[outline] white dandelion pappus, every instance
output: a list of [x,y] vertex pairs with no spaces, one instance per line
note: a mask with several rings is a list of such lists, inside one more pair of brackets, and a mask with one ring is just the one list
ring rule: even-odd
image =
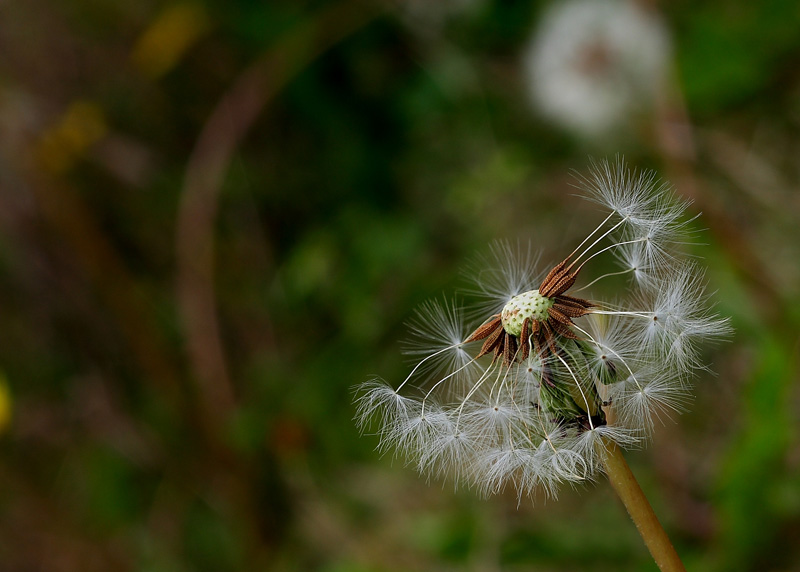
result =
[[[529,249],[515,249],[501,242],[490,249],[495,263],[483,257],[469,270],[479,302],[462,312],[454,303],[433,301],[421,306],[411,326],[416,338],[407,349],[420,360],[396,389],[379,379],[364,384],[357,399],[357,420],[362,429],[377,421],[380,451],[395,450],[424,473],[435,477],[452,476],[490,495],[514,486],[521,498],[539,488],[554,496],[560,483],[581,483],[603,471],[602,454],[612,443],[626,449],[641,444],[665,415],[682,410],[689,398],[688,379],[702,364],[699,343],[728,336],[729,323],[711,312],[702,274],[694,262],[685,262],[676,249],[689,236],[684,219],[685,205],[650,173],[632,174],[619,159],[613,164],[597,163],[582,182],[589,199],[603,206],[609,214],[564,260],[544,273],[538,270],[538,257]],[[592,284],[620,274],[630,277],[627,295],[610,303],[578,296]],[[623,266],[575,289],[583,266],[605,260]],[[479,308],[480,321],[467,329],[463,319]]]
[[634,2],[623,0],[571,0],[555,3],[545,12],[524,55],[523,70],[533,104],[540,113],[555,123],[590,139],[608,135],[622,127],[629,117],[652,106],[657,93],[664,85],[671,53],[669,36],[665,27],[656,15]]
[[[456,372],[477,368],[477,364],[463,346],[461,342],[469,333],[463,314],[456,301],[438,300],[431,300],[424,303],[416,310],[415,315],[408,323],[413,337],[404,343],[404,352],[415,359],[419,365],[418,374],[434,377],[439,371]],[[459,378],[469,377],[469,370],[459,376]]]

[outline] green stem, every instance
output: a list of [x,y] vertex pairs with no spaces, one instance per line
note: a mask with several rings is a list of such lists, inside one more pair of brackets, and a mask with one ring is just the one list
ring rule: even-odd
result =
[[625,506],[656,563],[662,572],[685,572],[685,568],[628,465],[616,443],[608,441],[603,452],[603,463],[611,485]]

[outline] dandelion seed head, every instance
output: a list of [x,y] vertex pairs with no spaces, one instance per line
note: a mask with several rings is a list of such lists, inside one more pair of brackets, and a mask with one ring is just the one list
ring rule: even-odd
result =
[[[579,484],[593,479],[602,469],[601,456],[610,446],[633,447],[642,445],[658,425],[690,403],[689,378],[703,367],[702,343],[731,335],[728,321],[713,314],[702,271],[696,261],[687,261],[677,247],[691,234],[685,224],[686,204],[676,199],[670,188],[656,180],[653,174],[632,172],[619,160],[594,164],[590,176],[583,180],[588,197],[607,211],[607,217],[563,261],[542,269],[532,248],[501,242],[492,245],[489,256],[476,259],[470,270],[474,285],[463,304],[445,301],[425,302],[409,325],[414,337],[405,350],[418,361],[396,389],[379,378],[363,384],[356,399],[356,419],[363,432],[377,424],[378,450],[398,454],[430,478],[449,477],[489,495],[514,487],[520,499],[539,489],[554,497],[560,484]],[[635,278],[613,301],[582,297],[581,291],[608,277],[628,272]],[[582,268],[622,263],[623,270],[604,274],[580,287]],[[467,328],[465,316],[474,316],[476,323]]]
[[533,319],[541,321],[547,318],[548,310],[553,306],[554,301],[541,295],[538,290],[532,290],[513,297],[503,308],[501,315],[502,324],[505,331],[510,333],[518,338],[521,334],[524,321]]

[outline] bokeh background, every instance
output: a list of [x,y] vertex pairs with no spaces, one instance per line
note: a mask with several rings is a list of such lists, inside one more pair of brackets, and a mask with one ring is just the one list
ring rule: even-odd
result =
[[399,347],[415,305],[463,286],[460,270],[494,239],[531,241],[552,262],[598,219],[594,207],[575,198],[573,170],[585,173],[590,158],[624,156],[631,166],[654,169],[689,200],[702,245],[690,248],[707,266],[719,313],[731,316],[737,335],[705,355],[715,373],[699,376],[691,411],[660,426],[651,446],[627,457],[690,569],[716,571],[800,571],[800,449],[798,443],[797,335],[800,314],[800,5],[796,1],[552,2],[516,0],[297,1],[3,0],[0,8],[0,571],[179,571],[302,570],[330,572],[656,570],[632,525],[605,482],[563,490],[558,500],[516,498],[513,491],[485,500],[448,482],[427,482],[401,461],[376,454],[374,436],[360,436],[353,422],[353,387],[376,374],[397,381],[409,369]]

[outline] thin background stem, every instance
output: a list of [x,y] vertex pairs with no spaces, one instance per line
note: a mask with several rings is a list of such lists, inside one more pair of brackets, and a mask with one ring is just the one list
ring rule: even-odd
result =
[[235,408],[235,393],[228,369],[217,312],[214,288],[214,225],[224,179],[235,151],[266,106],[279,91],[311,62],[335,44],[366,25],[380,13],[359,0],[344,0],[323,10],[303,24],[290,31],[240,75],[238,79],[216,106],[198,139],[188,163],[178,214],[176,234],[177,272],[176,281],[180,315],[186,337],[190,365],[197,383],[205,419],[212,434],[219,432]]

